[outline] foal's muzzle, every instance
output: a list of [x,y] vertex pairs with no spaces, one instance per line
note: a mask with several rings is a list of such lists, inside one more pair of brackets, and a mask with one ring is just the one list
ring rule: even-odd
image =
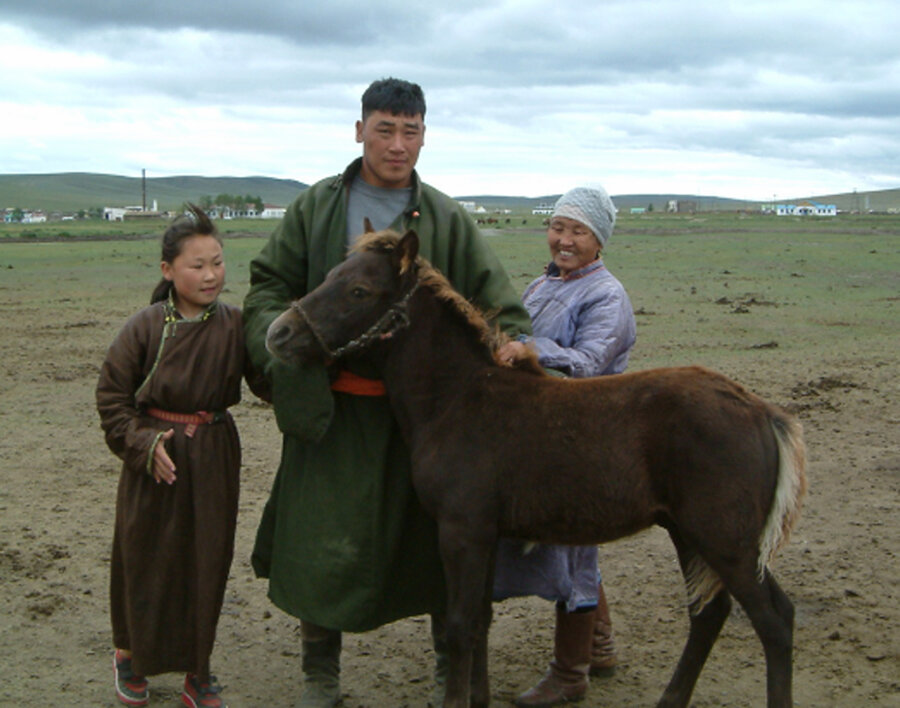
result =
[[268,328],[265,341],[267,350],[278,359],[288,362],[299,362],[310,358],[320,351],[318,343],[308,330],[303,319],[297,317],[293,311],[289,310],[281,315],[272,322]]

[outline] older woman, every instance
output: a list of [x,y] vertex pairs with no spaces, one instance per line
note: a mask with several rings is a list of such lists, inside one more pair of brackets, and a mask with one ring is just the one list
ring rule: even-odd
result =
[[[543,274],[528,286],[522,300],[531,317],[534,335],[508,343],[498,355],[509,361],[524,357],[529,346],[536,350],[541,365],[571,377],[586,377],[620,373],[626,368],[629,352],[635,341],[635,322],[632,307],[625,289],[603,264],[602,252],[613,231],[616,209],[604,188],[577,187],[564,194],[555,205],[546,236],[552,260]],[[597,546],[580,547],[545,545],[525,554],[522,542],[505,539],[499,545],[494,594],[496,599],[533,594],[556,602],[554,657],[546,674],[535,686],[519,696],[514,703],[522,707],[553,706],[582,698],[588,689],[588,675],[611,674],[616,663],[608,609],[598,569]]]

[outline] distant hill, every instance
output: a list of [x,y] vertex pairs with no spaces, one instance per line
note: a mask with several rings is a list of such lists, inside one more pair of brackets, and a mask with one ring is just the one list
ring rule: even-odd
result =
[[[835,204],[839,211],[850,212],[883,212],[900,209],[900,189],[884,190],[835,194],[811,197],[807,200],[828,204]],[[779,200],[783,203],[796,204],[805,200],[799,199],[792,200]]]
[[[8,208],[39,209],[48,212],[72,213],[97,207],[142,205],[142,178],[90,173],[58,173],[49,174],[0,175],[0,209]],[[198,201],[205,196],[214,197],[221,194],[260,196],[265,203],[285,207],[308,186],[298,181],[255,176],[249,177],[222,177],[177,176],[146,179],[146,203],[148,210],[156,199],[159,210],[176,210],[186,201]]]
[[[718,211],[759,210],[763,204],[770,204],[771,200],[757,201],[698,195],[676,194],[627,194],[611,196],[619,212],[627,212],[634,208],[648,208],[652,204],[654,211],[664,212],[669,201],[694,202],[698,211]],[[806,202],[817,202],[825,204],[835,204],[838,210],[844,212],[885,212],[891,209],[900,209],[900,189],[811,196],[781,199],[777,203],[797,205]],[[533,208],[540,205],[551,205],[561,196],[557,194],[533,198],[486,195],[457,197],[463,201],[473,201],[489,210],[501,208]]]
[[[698,210],[714,211],[719,210],[759,209],[760,202],[717,197],[676,194],[631,194],[629,195],[611,195],[617,209],[621,212],[636,208],[648,208],[652,203],[654,211],[665,211],[670,200],[691,201],[696,204]],[[553,205],[561,195],[556,194],[533,198],[490,195],[457,197],[462,201],[473,201],[489,210],[499,208],[532,208],[543,205]]]
[[[81,172],[74,173],[0,175],[0,210],[7,208],[38,209],[51,213],[74,213],[83,209],[111,206],[142,205],[142,178]],[[260,196],[266,204],[286,206],[309,185],[297,181],[258,176],[233,177],[175,176],[171,177],[147,177],[146,182],[146,205],[151,208],[155,199],[160,210],[176,210],[186,201],[199,201],[202,197],[223,194]],[[699,211],[730,211],[742,209],[758,210],[763,202],[697,195],[671,194],[628,194],[612,196],[617,207],[622,213],[635,208],[647,208],[652,204],[654,211],[664,211],[669,200],[695,202]],[[796,204],[808,201],[835,204],[840,211],[883,211],[900,208],[900,189],[815,196],[786,199],[778,202]],[[456,196],[460,201],[471,201],[487,209],[530,209],[543,204],[553,205],[559,194],[531,198],[527,197],[492,195]]]

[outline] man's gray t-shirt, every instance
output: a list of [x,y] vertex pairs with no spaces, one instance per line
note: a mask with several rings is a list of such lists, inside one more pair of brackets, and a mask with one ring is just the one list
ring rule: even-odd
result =
[[376,231],[389,228],[409,204],[412,188],[384,188],[371,185],[363,180],[361,176],[356,176],[350,186],[347,213],[347,244],[351,247],[364,231],[364,219],[367,217]]

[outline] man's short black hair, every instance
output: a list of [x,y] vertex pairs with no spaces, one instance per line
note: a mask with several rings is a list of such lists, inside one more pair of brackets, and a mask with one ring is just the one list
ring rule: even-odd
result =
[[374,111],[382,111],[397,115],[414,116],[420,114],[424,120],[426,109],[425,99],[421,87],[417,84],[394,78],[385,78],[373,82],[362,95],[362,116],[363,122]]

